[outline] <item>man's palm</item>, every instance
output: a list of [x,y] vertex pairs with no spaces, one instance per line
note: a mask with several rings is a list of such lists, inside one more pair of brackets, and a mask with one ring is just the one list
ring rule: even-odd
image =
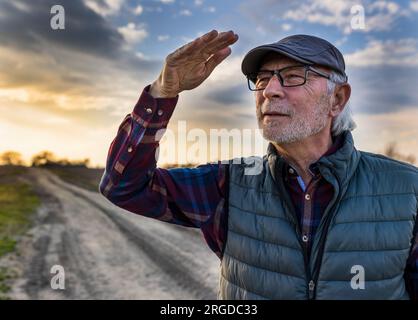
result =
[[150,93],[155,96],[162,97],[176,97],[181,91],[193,89],[200,85],[211,73],[217,65],[223,61],[231,52],[229,46],[238,40],[238,36],[231,31],[220,33],[214,30],[181,47],[167,56],[163,69],[157,81],[153,83]]

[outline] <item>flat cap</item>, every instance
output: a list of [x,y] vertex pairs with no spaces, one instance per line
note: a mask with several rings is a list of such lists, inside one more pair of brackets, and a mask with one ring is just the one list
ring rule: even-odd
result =
[[329,42],[321,38],[309,35],[292,35],[274,43],[262,45],[252,49],[245,56],[242,62],[241,68],[244,75],[257,72],[264,57],[271,52],[276,52],[302,63],[310,65],[319,65],[327,67],[341,74],[347,79],[347,76],[345,72],[345,64],[343,56],[337,48]]

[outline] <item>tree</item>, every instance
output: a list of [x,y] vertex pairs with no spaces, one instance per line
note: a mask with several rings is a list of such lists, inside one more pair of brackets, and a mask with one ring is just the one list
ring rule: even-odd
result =
[[402,154],[397,151],[397,147],[396,142],[390,142],[386,147],[383,153],[387,156],[401,161],[408,162],[412,164],[414,164],[416,160],[415,156],[412,154],[406,155]]
[[40,166],[44,166],[53,163],[55,160],[55,156],[52,152],[48,151],[43,151],[37,154],[32,157],[32,166],[38,167]]
[[0,163],[6,165],[12,165],[16,166],[19,165],[23,165],[23,161],[19,152],[13,151],[7,151],[0,155]]
[[88,167],[89,164],[91,160],[87,158],[79,160],[71,160],[63,158],[59,159],[53,153],[49,151],[43,151],[34,155],[32,158],[32,166],[37,167]]

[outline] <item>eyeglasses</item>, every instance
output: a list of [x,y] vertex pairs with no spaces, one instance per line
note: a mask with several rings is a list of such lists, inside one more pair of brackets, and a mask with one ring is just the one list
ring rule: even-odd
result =
[[307,76],[308,70],[320,76],[330,79],[329,75],[309,65],[297,65],[295,66],[289,66],[281,69],[275,70],[264,70],[262,69],[255,73],[248,74],[247,77],[248,86],[251,91],[255,91],[264,90],[267,86],[273,76],[276,75],[280,82],[283,87],[292,87],[301,86],[306,83]]

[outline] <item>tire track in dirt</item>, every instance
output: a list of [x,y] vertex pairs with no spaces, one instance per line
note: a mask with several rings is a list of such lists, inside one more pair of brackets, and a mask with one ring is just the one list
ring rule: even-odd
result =
[[[62,204],[57,197],[45,191],[44,189],[37,187],[36,192],[41,200],[41,206],[33,219],[33,227],[21,240],[19,244],[19,259],[15,259],[14,264],[14,268],[18,264],[17,269],[20,269],[21,275],[14,287],[20,287],[12,294],[12,298],[17,299],[53,299],[96,298],[95,292],[93,287],[89,285],[90,281],[87,273],[84,271],[89,269],[79,266],[83,259],[80,259],[80,254],[76,250],[75,242],[67,239],[72,235],[64,229],[65,219],[60,213],[63,209]],[[65,265],[67,270],[66,277],[69,280],[80,279],[77,290],[72,286],[66,286],[65,290],[51,291],[51,277],[54,276],[50,273],[51,265],[60,264]],[[26,183],[36,184],[37,180],[24,178]],[[70,281],[70,283],[75,283],[75,281]]]
[[84,200],[97,208],[114,222],[124,236],[147,255],[160,269],[168,275],[184,289],[189,291],[199,299],[212,299],[214,298],[201,292],[212,292],[213,288],[207,286],[200,280],[193,276],[193,270],[188,270],[189,266],[177,255],[172,250],[165,248],[166,244],[157,237],[143,230],[138,228],[113,211],[101,205],[83,193],[70,186],[65,183],[51,177],[48,177],[49,181],[58,187],[66,190],[75,196]]
[[[31,168],[29,179],[38,192],[42,201],[42,205],[34,221],[34,225],[20,245],[18,260],[20,264],[21,274],[12,287],[11,298],[16,299],[216,299],[219,280],[219,260],[207,247],[199,230],[180,227],[133,214],[115,206],[98,193],[88,191],[62,181],[57,176],[46,170]],[[66,285],[65,290],[52,290],[50,284],[52,276],[50,272],[51,266],[57,264],[65,267]]]

